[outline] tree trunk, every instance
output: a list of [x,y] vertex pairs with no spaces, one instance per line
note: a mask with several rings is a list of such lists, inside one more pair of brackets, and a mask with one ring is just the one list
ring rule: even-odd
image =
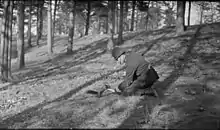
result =
[[118,29],[119,31],[118,27],[119,29],[118,24],[118,1],[115,1],[115,8],[116,6],[115,11],[115,34],[118,34]]
[[37,11],[37,30],[36,28],[37,32],[36,41],[37,46],[39,46],[40,34],[40,5],[38,2]]
[[31,24],[32,20],[31,22],[32,17],[32,13],[31,15],[32,9],[32,0],[31,1],[31,5],[29,7],[29,15],[28,28],[28,39],[27,43],[28,47],[32,47],[31,42]]
[[59,24],[59,33],[61,36],[62,32],[62,26],[60,22]]
[[[105,32],[106,34],[110,34],[110,30],[109,26],[111,15],[111,9],[108,10],[108,14],[106,18],[105,27]],[[107,7],[110,8],[111,3],[110,2],[109,0],[108,3]]]
[[6,15],[5,19],[6,19],[5,23],[6,21],[5,26],[5,35],[4,39],[5,37],[4,42],[5,40],[4,45],[5,43],[4,48],[4,54],[3,61],[4,59],[3,64],[4,67],[3,78],[6,82],[8,78],[8,50],[9,36],[8,38],[9,30],[9,12],[10,14],[9,9],[9,3],[10,5],[9,1],[5,1],[5,4],[4,2],[6,9]]
[[137,9],[136,18],[136,32],[138,29],[138,25],[139,17],[139,13]]
[[[146,31],[148,30],[148,21],[149,21],[149,15],[147,14],[146,19],[145,20],[147,20],[145,21],[145,29],[146,29]],[[148,13],[148,12],[147,12]]]
[[98,32],[97,30],[98,34],[100,34],[101,28],[100,17],[98,15]]
[[115,17],[114,13],[115,13],[114,7],[115,5],[115,1],[112,1],[111,4],[111,14],[108,16],[111,16],[111,19],[108,21],[111,23],[112,27],[110,29],[111,38],[109,38],[107,45],[107,49],[110,54],[112,50],[113,49],[115,44],[114,43],[114,28],[115,24],[114,26],[115,20],[114,15]]
[[128,31],[129,30],[129,26],[127,18],[128,12],[128,5],[129,1],[125,2],[124,3],[125,9],[124,7],[125,10],[123,18],[124,18],[123,31]]
[[108,24],[109,22],[108,21],[109,17],[107,17],[109,16],[105,17],[105,34],[107,34],[109,30],[109,25]]
[[40,1],[42,2],[40,5],[40,10],[39,14],[41,16],[39,16],[40,18],[39,29],[40,27],[39,32],[39,39],[43,38],[42,37],[43,29],[43,11],[44,1]]
[[[145,18],[145,26],[146,32],[148,30],[148,26],[149,18],[149,12],[150,0],[147,6],[147,13],[146,11],[147,15]],[[157,23],[158,23],[158,22],[157,21]]]
[[200,24],[204,23],[203,22],[202,17],[203,19],[203,10],[201,5],[200,10]]
[[[148,30],[148,26],[149,18],[149,7],[151,2],[149,0],[147,7],[147,15],[145,20],[147,21],[145,21],[146,27],[146,32]],[[158,23],[158,22],[157,21],[157,23]],[[158,27],[158,24],[157,25]]]
[[18,11],[17,15],[18,23],[18,32],[17,41],[17,45],[18,59],[17,57],[18,67],[19,69],[23,68],[25,66],[24,51],[24,1],[20,1],[19,3],[18,1]]
[[9,80],[8,79],[8,70],[9,72],[8,67],[8,57],[9,49],[8,51],[9,45],[9,39],[10,41],[9,37],[10,31],[9,33],[10,29],[10,20],[9,22],[10,16],[10,12],[11,14],[10,9],[10,1],[8,1],[8,6],[9,4],[7,11],[7,15],[6,26],[6,30],[5,45],[5,56],[4,61],[5,59],[4,65],[6,69],[5,73],[5,77],[4,75],[5,79]]
[[191,8],[191,1],[189,1],[188,14],[188,26],[190,26],[190,20]]
[[87,9],[87,13],[86,26],[85,35],[89,35],[88,34],[90,23],[90,15],[91,9],[91,5],[90,1],[88,1],[87,6],[88,6]]
[[214,8],[212,3],[210,3],[211,5],[211,23],[215,22],[214,21],[215,8]]
[[[112,27],[111,34],[114,35],[115,33],[115,1],[112,1],[112,6],[111,10],[112,14]],[[113,37],[113,36],[112,35],[112,37]]]
[[48,54],[51,55],[52,55],[53,52],[52,47],[52,24],[51,9],[51,0],[49,0],[48,13],[47,11],[48,15],[48,31],[47,38],[48,50]]
[[[159,25],[159,21],[158,18],[159,20],[158,15],[159,15],[157,11],[156,15],[155,19],[156,17],[156,28],[154,29],[158,29]],[[159,9],[160,8],[157,1],[156,3],[155,1],[156,7],[157,8]],[[149,8],[149,3],[148,6]]]
[[4,79],[4,75],[6,74],[4,74],[6,70],[4,66],[5,48],[4,50],[5,46],[5,39],[6,33],[5,35],[6,31],[5,32],[6,28],[6,21],[7,23],[6,19],[7,15],[6,16],[7,11],[8,1],[4,1],[3,6],[3,14],[2,21],[2,25],[1,29],[2,27],[1,32],[1,49],[0,47],[1,51],[1,74],[3,81]]
[[145,20],[143,17],[143,12],[140,12],[140,28],[142,29],[146,28],[145,27],[144,21],[145,23],[144,19]]
[[73,42],[73,38],[75,30],[75,23],[76,9],[76,1],[74,1],[74,6],[72,10],[69,15],[69,35],[68,39],[67,54],[73,53],[72,52]]
[[177,12],[176,27],[176,31],[177,35],[178,35],[184,32],[184,27],[185,29],[184,25],[184,22],[185,18],[184,20],[185,8],[185,3],[187,2],[183,1],[177,1]]
[[[108,9],[108,13],[106,17],[105,18],[105,34],[110,34],[109,31],[110,30],[109,27],[109,22],[111,17],[111,13],[110,15],[111,11],[112,10]],[[108,1],[107,5],[107,9],[108,7],[109,9],[111,4],[110,1]]]
[[11,68],[11,63],[12,49],[12,27],[13,13],[13,1],[10,1],[10,5],[9,9],[10,13],[9,14],[9,37],[8,52],[8,75],[9,79],[12,79]]
[[58,0],[55,0],[54,13],[53,17],[54,15],[53,20],[53,27],[52,31],[53,30],[52,32],[53,36],[52,34],[53,45],[54,43],[54,39],[56,27],[55,29],[55,23],[56,15],[56,11]]
[[134,17],[135,9],[136,1],[134,0],[132,2],[132,11],[131,22],[131,26],[130,31],[134,31]]
[[123,11],[124,7],[123,9],[124,1],[120,1],[120,17],[119,30],[118,41],[118,45],[123,43]]
[[[120,28],[119,30],[120,26],[120,10],[118,9],[117,13],[118,17],[117,21],[118,19],[117,23],[118,21],[118,27],[117,31],[119,31],[116,33],[120,34],[119,33]],[[120,1],[117,2],[120,4]],[[119,6],[118,7],[119,9]]]

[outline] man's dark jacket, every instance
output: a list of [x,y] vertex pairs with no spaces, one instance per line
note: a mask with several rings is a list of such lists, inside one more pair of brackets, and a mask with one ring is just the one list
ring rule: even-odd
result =
[[151,65],[145,60],[143,56],[137,53],[133,52],[129,53],[131,54],[126,55],[126,62],[125,60],[126,66],[126,76],[124,80],[119,86],[118,88],[123,92],[123,95],[130,95],[134,94],[137,90],[138,89],[142,89],[150,87],[154,84],[153,83],[159,79],[159,77],[157,73]]

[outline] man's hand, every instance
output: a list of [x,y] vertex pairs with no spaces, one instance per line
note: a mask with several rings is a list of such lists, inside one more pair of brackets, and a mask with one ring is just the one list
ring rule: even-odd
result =
[[124,71],[123,74],[123,76],[126,76],[126,71]]
[[122,94],[124,96],[132,96],[135,92],[135,88],[134,87],[130,87],[130,86],[126,88],[125,88]]

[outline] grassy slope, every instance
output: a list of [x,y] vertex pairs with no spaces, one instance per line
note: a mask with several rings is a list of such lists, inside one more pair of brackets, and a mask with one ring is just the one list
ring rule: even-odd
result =
[[[204,26],[198,30],[198,35],[194,42],[188,42],[196,32],[197,26],[188,29],[185,34],[179,37],[175,36],[174,29],[170,28],[151,32],[144,32],[125,42],[122,46],[140,53],[144,53],[147,60],[151,61],[160,75],[159,81],[155,86],[160,89],[166,96],[161,96],[164,105],[158,106],[155,99],[146,100],[142,97],[132,97],[124,98],[113,95],[106,96],[99,99],[91,95],[85,94],[85,91],[89,89],[98,89],[102,87],[103,82],[107,82],[115,86],[122,81],[123,67],[114,68],[116,63],[105,50],[106,43],[102,42],[105,35],[95,38],[94,36],[88,37],[75,43],[74,49],[77,50],[71,55],[63,55],[64,45],[68,40],[64,38],[59,38],[55,45],[55,55],[52,60],[48,60],[46,53],[46,46],[33,50],[27,54],[28,64],[24,70],[20,71],[14,70],[14,73],[26,80],[18,84],[12,85],[2,85],[0,93],[1,97],[0,103],[4,105],[1,109],[2,126],[13,128],[36,128],[40,127],[44,128],[59,127],[90,128],[122,128],[126,127],[133,128],[177,128],[204,127],[195,123],[193,118],[200,118],[195,122],[205,122],[210,121],[205,126],[219,127],[215,114],[218,114],[219,103],[218,99],[220,61],[219,52],[219,43],[216,39],[219,34],[218,30],[220,25],[214,24],[209,26]],[[144,118],[143,107],[148,101],[152,101],[152,119],[149,124],[141,124],[137,122]],[[209,88],[210,91],[202,92],[203,88]],[[201,111],[203,107],[206,111]],[[208,38],[209,42],[204,40]],[[214,32],[211,28],[214,27]]]

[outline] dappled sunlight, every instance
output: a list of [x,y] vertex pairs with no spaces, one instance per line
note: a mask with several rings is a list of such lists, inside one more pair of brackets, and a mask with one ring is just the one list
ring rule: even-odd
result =
[[[0,109],[0,128],[18,129],[33,128],[43,128],[47,129],[62,128],[79,129],[83,128],[124,129],[194,129],[220,129],[220,22],[217,23],[220,12],[220,2],[176,2],[130,1],[126,2],[94,1],[81,2],[77,1],[57,1],[25,2],[1,1],[1,50],[1,58]],[[128,93],[121,90],[126,85],[145,87],[145,89],[133,89],[135,92]],[[140,64],[129,61],[129,54],[138,53],[135,57]],[[151,75],[155,69],[159,77],[151,85]],[[118,53],[126,55],[116,61],[113,55]],[[116,50],[114,54],[114,47],[122,47],[125,53]],[[142,80],[143,83],[128,80]],[[133,66],[136,71],[130,70]],[[187,17],[182,16],[185,12]],[[143,76],[143,72],[148,74]],[[152,68],[152,72],[148,68]]]
[[[99,114],[92,119],[88,121],[86,121],[82,128],[88,127],[89,126],[91,128],[117,128],[123,121],[124,120],[128,117],[129,117],[132,111],[136,106],[139,101],[140,101],[140,97],[139,97],[131,96],[133,97],[128,97],[123,99],[119,98],[110,106],[103,110],[99,112]],[[92,124],[96,123],[99,122],[96,127]]]
[[[8,112],[6,112],[2,115],[3,119],[13,117],[15,114],[14,120],[10,122],[12,128],[13,127],[20,126],[25,127],[34,126],[35,123],[43,127],[45,125],[40,125],[41,123],[45,124],[45,122],[37,121],[28,124],[29,118],[36,118],[31,111],[37,110],[37,106],[43,104],[47,105],[47,102],[52,102],[48,104],[50,104],[57,101],[61,101],[67,98],[74,99],[77,95],[81,96],[86,94],[84,93],[89,89],[94,89],[92,88],[98,89],[103,86],[102,82],[96,82],[96,81],[108,78],[108,75],[114,75],[111,77],[117,77],[112,80],[108,80],[108,82],[113,83],[119,83],[118,78],[117,72],[121,70],[122,68],[115,70],[114,67],[115,64],[107,63],[103,64],[109,66],[109,70],[105,69],[102,73],[99,73],[100,70],[96,72],[89,72],[89,70],[94,70],[94,68],[84,68],[85,62],[92,60],[92,57],[90,57],[85,61],[79,61],[80,58],[84,59],[88,57],[86,55],[92,55],[97,52],[98,56],[93,58],[102,61],[107,55],[107,59],[109,62],[110,54],[106,55],[102,51],[99,45],[106,46],[105,44],[99,41],[100,42],[96,42],[98,45],[93,46],[93,44],[91,49],[97,49],[95,50],[86,50],[88,51],[82,50],[75,53],[78,54],[78,59],[76,59],[73,54],[73,57],[66,56],[60,59],[56,60],[56,57],[49,62],[45,62],[40,65],[41,66],[37,65],[37,62],[32,64],[31,66],[28,66],[29,72],[25,74],[24,71],[17,74],[24,76],[25,80],[20,83],[20,85],[17,84],[13,89],[20,88],[22,84],[30,94],[24,94],[24,97],[27,98],[25,105],[22,106],[20,112],[23,111],[25,112],[24,116],[23,121],[28,123],[20,123],[12,122],[19,119],[19,116],[16,115],[19,111],[10,112],[12,114],[8,117]],[[13,107],[9,109],[11,110],[13,109],[18,111],[18,104],[15,104],[17,107]],[[49,123],[54,119],[52,118],[48,118]],[[103,55],[105,57],[98,57],[102,55],[98,53],[102,53],[103,53]],[[44,113],[42,113],[42,117],[40,119],[44,118]],[[90,45],[86,47],[91,48],[91,42]],[[19,104],[18,100],[14,102]],[[31,108],[26,110],[29,106]],[[49,125],[48,125],[48,127],[54,127]],[[116,62],[113,60],[112,58],[112,62]],[[77,53],[79,52],[84,52],[83,53]],[[46,56],[45,54],[41,56]],[[63,59],[68,59],[68,61]],[[84,88],[88,86],[85,90]],[[9,90],[11,91],[11,87]],[[34,102],[31,100],[35,100]],[[57,124],[58,122],[54,123]],[[61,62],[64,61],[64,63]],[[34,74],[35,75],[29,75]]]
[[159,81],[163,81],[165,79],[170,76],[171,72],[175,69],[174,68],[164,63],[160,64],[162,65],[157,66],[156,64],[155,69],[158,73],[160,77],[159,80]]
[[[0,91],[1,101],[8,102],[16,102],[7,108],[1,116],[3,120],[2,125],[6,125],[11,128],[89,128],[171,128],[191,128],[185,124],[198,116],[207,116],[214,120],[208,112],[218,111],[219,105],[219,100],[214,95],[220,91],[219,72],[219,51],[217,42],[208,42],[200,43],[202,38],[203,32],[197,36],[201,39],[197,41],[191,40],[195,32],[195,28],[189,28],[182,36],[176,36],[173,28],[166,29],[147,32],[128,33],[125,42],[121,46],[132,50],[144,55],[146,60],[152,64],[160,76],[159,80],[154,86],[162,93],[160,99],[164,101],[160,106],[154,97],[140,97],[136,96],[128,97],[123,97],[106,92],[99,98],[92,94],[87,93],[88,90],[98,91],[104,87],[104,83],[108,83],[115,89],[124,77],[124,66],[116,67],[116,62],[106,50],[106,41],[108,36],[102,35],[102,37],[92,38],[95,36],[89,36],[83,39],[77,39],[74,45],[73,53],[69,55],[61,52],[68,40],[60,39],[56,43],[56,53],[50,61],[46,58],[42,60],[43,57],[47,57],[43,50],[37,53],[39,58],[35,59],[28,59],[26,70],[22,70],[15,73],[24,77],[23,81],[15,85],[10,86]],[[151,107],[150,122],[142,124],[137,122],[145,117],[144,110],[146,105]],[[41,61],[40,65],[36,64]]]
[[[205,85],[203,80],[206,76],[202,77],[204,69],[199,69],[196,62],[200,61],[194,59],[199,57],[195,55],[185,58],[181,56],[185,56],[190,55],[186,52],[192,52],[194,55],[196,52],[194,48],[196,48],[196,44],[194,46],[186,44],[187,39],[188,41],[190,36],[186,36],[186,41],[180,42],[178,41],[185,39],[180,39],[167,41],[167,45],[166,42],[161,42],[160,48],[160,52],[164,52],[162,56],[160,56],[161,59],[165,59],[170,62],[170,64],[164,64],[160,66],[157,66],[157,62],[156,60],[155,68],[158,72],[160,76],[159,82],[164,80],[165,85],[169,85],[169,87],[164,94],[168,96],[163,102],[171,105],[168,113],[164,114],[165,118],[161,115],[151,121],[155,122],[151,124],[146,124],[144,128],[173,128],[173,126],[168,125],[170,124],[174,124],[178,122],[184,118],[184,113],[190,112],[193,109],[197,109],[198,105],[205,104],[200,102],[196,104],[191,101],[196,101],[199,97],[205,95],[202,93],[206,92],[207,94],[211,93],[206,89],[207,85]],[[166,79],[160,72],[167,72],[167,69],[161,70],[159,69],[164,66],[171,66],[170,73],[166,73],[168,78],[174,74],[177,76],[173,82],[170,81],[171,84],[166,84],[167,77]],[[155,58],[147,58],[151,52],[151,50],[145,55],[147,60],[152,61],[157,57],[156,53],[152,53],[150,56]],[[218,58],[213,56],[213,60],[208,61],[217,63]],[[191,108],[188,104],[186,105],[182,105],[186,102],[192,102]],[[158,89],[163,84],[157,83]],[[203,48],[200,50],[206,50],[207,46]],[[159,106],[155,106],[155,109],[158,109]],[[175,107],[175,105],[180,106],[179,108]],[[165,55],[167,49],[168,55]],[[177,70],[178,68],[183,69],[178,71]],[[162,117],[162,120],[157,120]],[[157,111],[153,110],[153,113]],[[205,53],[210,53],[209,51]],[[194,62],[192,65],[192,60]],[[170,113],[172,115],[169,117]],[[213,74],[209,73],[208,75]],[[156,124],[156,127],[153,125]],[[190,49],[189,51],[189,47],[191,47]],[[209,69],[211,69],[211,65],[210,67]],[[163,77],[162,79],[161,81],[161,77]],[[174,64],[172,62],[173,60]],[[211,85],[214,86],[216,85]],[[171,110],[172,107],[172,112]]]

